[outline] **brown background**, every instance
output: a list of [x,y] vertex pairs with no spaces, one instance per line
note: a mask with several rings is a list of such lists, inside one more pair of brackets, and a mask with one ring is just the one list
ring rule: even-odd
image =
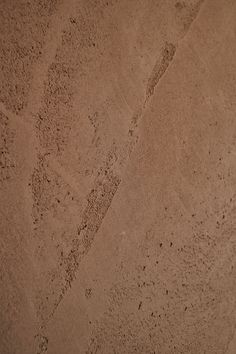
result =
[[232,354],[236,353],[236,279],[235,275],[236,247],[236,2],[232,0],[57,0],[0,0],[0,264],[0,354],[96,354],[155,354]]

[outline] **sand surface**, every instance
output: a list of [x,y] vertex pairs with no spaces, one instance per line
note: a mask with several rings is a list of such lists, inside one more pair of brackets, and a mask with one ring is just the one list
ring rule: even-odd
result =
[[0,0],[0,354],[236,354],[236,33],[236,0]]

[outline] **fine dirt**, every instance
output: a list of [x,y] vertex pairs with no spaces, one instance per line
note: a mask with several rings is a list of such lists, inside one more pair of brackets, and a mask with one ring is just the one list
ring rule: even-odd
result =
[[210,354],[236,354],[236,59],[236,0],[0,0],[0,338],[0,354]]

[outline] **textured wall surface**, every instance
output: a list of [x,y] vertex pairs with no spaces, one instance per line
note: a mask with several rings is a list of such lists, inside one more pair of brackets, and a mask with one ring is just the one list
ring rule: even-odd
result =
[[236,354],[236,65],[236,0],[0,0],[0,354]]

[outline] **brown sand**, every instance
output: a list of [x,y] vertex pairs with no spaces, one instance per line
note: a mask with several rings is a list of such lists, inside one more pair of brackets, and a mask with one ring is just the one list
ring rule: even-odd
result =
[[181,354],[236,354],[236,348],[236,127],[236,0],[231,0],[0,0],[0,201],[0,354],[7,354],[133,354]]

